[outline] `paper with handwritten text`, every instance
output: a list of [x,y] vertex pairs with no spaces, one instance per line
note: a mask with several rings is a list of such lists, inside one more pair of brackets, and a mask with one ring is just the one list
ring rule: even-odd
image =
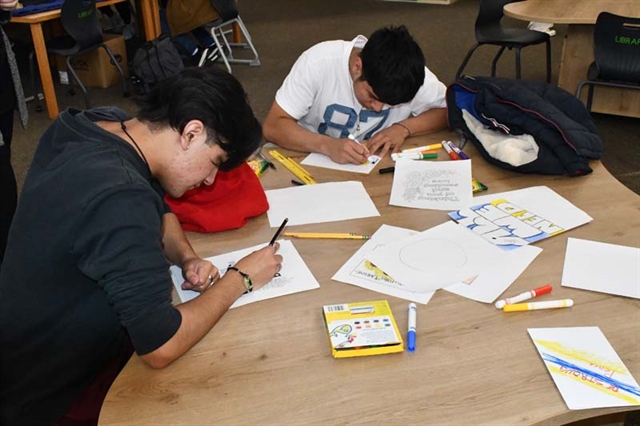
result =
[[399,206],[423,209],[446,210],[464,208],[472,204],[472,191],[471,160],[451,161],[432,161],[400,159],[396,161],[393,183],[389,204]]

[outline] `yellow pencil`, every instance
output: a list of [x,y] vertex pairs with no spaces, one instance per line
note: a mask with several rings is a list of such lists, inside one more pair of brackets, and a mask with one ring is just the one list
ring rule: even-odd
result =
[[284,233],[283,236],[298,238],[317,239],[346,239],[363,240],[367,240],[370,238],[369,235],[364,235],[353,233],[298,233],[292,232],[290,233]]
[[269,153],[277,160],[282,164],[299,179],[306,184],[315,184],[317,183],[310,174],[299,165],[295,161],[288,157],[284,156],[276,150],[270,150]]

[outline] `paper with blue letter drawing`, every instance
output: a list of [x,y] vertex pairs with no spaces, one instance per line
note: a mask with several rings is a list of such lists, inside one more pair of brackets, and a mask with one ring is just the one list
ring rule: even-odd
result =
[[539,186],[513,191],[475,197],[473,206],[450,213],[449,216],[455,221],[481,235],[490,242],[506,250],[514,249],[558,234],[589,222],[593,219],[570,202],[545,186]]
[[599,328],[595,327],[569,327],[565,328],[529,328],[528,332],[569,409],[583,409],[640,405],[640,387]]

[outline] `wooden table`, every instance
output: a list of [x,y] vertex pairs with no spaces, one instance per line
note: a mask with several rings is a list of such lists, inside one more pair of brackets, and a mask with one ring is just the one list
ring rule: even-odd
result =
[[[487,164],[472,147],[465,149],[472,158],[474,177],[487,185],[492,193],[538,185],[547,185],[592,216],[594,222],[538,243],[545,250],[505,293],[510,296],[545,284],[554,284],[553,299],[574,298],[574,308],[506,314],[491,306],[439,290],[427,305],[418,305],[418,346],[416,352],[333,360],[321,311],[321,305],[388,299],[401,330],[407,330],[407,301],[331,280],[332,276],[364,242],[347,240],[294,240],[294,244],[322,288],[269,300],[230,310],[205,338],[180,359],[164,370],[152,370],[134,355],[108,392],[100,417],[100,425],[203,424],[233,425],[350,424],[531,424],[554,425],[630,409],[621,408],[573,411],[568,410],[528,335],[527,327],[599,326],[632,374],[640,381],[640,301],[560,286],[567,237],[574,237],[640,247],[640,198],[614,179],[599,162],[593,162],[594,174],[580,178],[531,176],[504,171]],[[446,212],[388,206],[392,174],[379,175],[376,169],[368,176],[311,167],[306,168],[320,182],[361,179],[382,217],[294,227],[300,231],[373,233],[383,224],[423,230],[449,220]],[[238,230],[207,235],[191,233],[188,237],[201,256],[211,256],[269,241],[273,233],[264,214]],[[290,187],[292,175],[276,161],[277,171],[267,170],[261,179],[266,189]],[[440,141],[449,134],[414,139],[415,144]],[[387,157],[378,168],[393,164]]]
[[[37,60],[48,115],[50,119],[56,118],[59,113],[56,94],[52,77],[50,67],[42,26],[43,22],[59,19],[61,15],[61,9],[47,11],[28,15],[12,17],[11,22],[16,23],[29,24]],[[139,0],[146,41],[156,38],[160,33],[160,25],[157,0]],[[98,8],[129,0],[106,0],[97,4]]]
[[[593,35],[594,25],[600,12],[605,11],[624,16],[640,18],[640,2],[636,0],[528,0],[504,5],[504,15],[525,21],[548,22],[558,24],[568,24],[568,30],[563,46],[558,86],[574,94],[580,82],[586,79],[588,67],[594,61],[593,48]],[[632,117],[640,117],[640,91],[636,90],[595,86],[592,111]],[[581,99],[586,103],[587,91],[583,90]]]

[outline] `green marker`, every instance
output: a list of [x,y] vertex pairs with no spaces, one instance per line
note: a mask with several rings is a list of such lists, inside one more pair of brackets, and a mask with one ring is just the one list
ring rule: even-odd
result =
[[436,153],[429,153],[411,152],[409,153],[395,153],[391,155],[393,161],[400,159],[425,160],[428,159],[436,159],[439,155]]

